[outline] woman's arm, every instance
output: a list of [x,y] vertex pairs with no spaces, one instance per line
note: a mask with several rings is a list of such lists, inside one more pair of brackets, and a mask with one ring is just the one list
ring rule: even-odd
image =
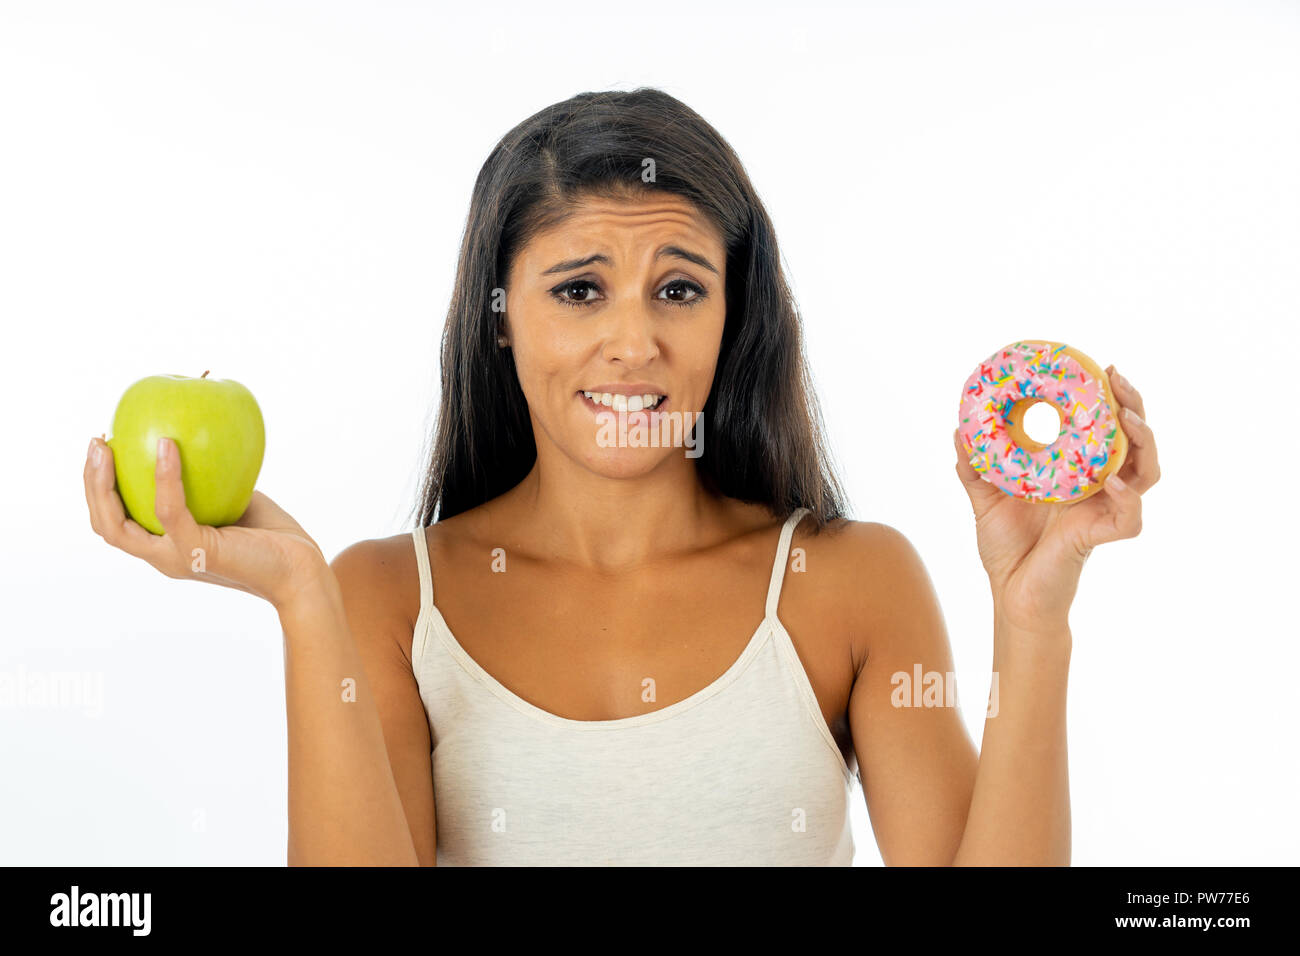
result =
[[977,755],[958,710],[952,653],[939,602],[921,558],[905,536],[885,524],[861,524],[854,529],[856,595],[852,627],[867,649],[850,696],[850,725],[868,807],[881,855],[887,865],[1068,865],[1070,860],[1070,820],[1065,721],[1070,635],[1067,629],[1054,634],[1025,634],[1010,628],[995,609],[992,707],[987,711],[982,748]]
[[1119,472],[1110,474],[1090,496],[1072,503],[1035,503],[1016,499],[993,488],[972,466],[957,430],[953,433],[956,472],[971,502],[980,559],[988,575],[994,606],[994,675],[997,680],[998,712],[986,719],[983,752],[969,819],[954,862],[980,863],[1022,862],[1067,865],[1070,859],[1070,825],[1066,725],[1066,692],[1072,637],[1067,620],[1084,564],[1096,546],[1140,535],[1144,494],[1160,480],[1160,467],[1154,433],[1147,423],[1143,397],[1112,365],[1107,369],[1118,419],[1129,445]]
[[[1038,504],[1012,500],[983,481],[966,460],[955,431],[956,469],[973,502],[981,560],[989,574],[994,606],[994,708],[986,716],[982,749],[978,758],[947,692],[954,683],[948,637],[937,598],[919,555],[901,533],[880,524],[853,525],[853,553],[838,563],[851,572],[838,586],[847,597],[856,660],[862,660],[850,697],[850,723],[872,822],[885,863],[992,865],[1069,865],[1071,851],[1065,696],[1073,637],[1067,623],[1081,568],[1095,545],[1140,534],[1142,494],[1160,479],[1154,435],[1144,421],[1140,394],[1117,376],[1116,394],[1137,417],[1120,419],[1132,446],[1119,483],[1112,475],[1101,493],[1074,505]],[[938,706],[932,706],[925,682],[931,673],[939,675]],[[915,688],[918,667],[922,676],[920,691]]]
[[844,557],[836,562],[846,576],[837,586],[849,605],[845,625],[852,635],[858,667],[848,704],[851,733],[872,826],[883,861],[888,865],[949,865],[957,855],[968,821],[980,760],[950,693],[955,694],[952,655],[940,606],[924,566],[908,539],[894,528],[880,523],[851,523],[845,541]]
[[401,598],[400,590],[419,581],[409,535],[400,534],[391,539],[362,541],[344,550],[332,563],[336,576],[344,585],[343,592],[350,627],[372,689],[383,730],[388,757],[420,866],[436,866],[435,804],[432,777],[430,727],[413,670],[411,655],[414,622],[408,612],[419,606]]
[[409,539],[400,535],[401,551],[389,551],[389,543],[364,541],[345,550],[330,565],[307,532],[269,497],[257,490],[239,522],[221,527],[198,525],[186,506],[178,450],[171,440],[160,439],[155,474],[155,511],[166,533],[156,536],[128,517],[117,489],[112,449],[100,439],[90,440],[83,477],[91,526],[108,544],[143,560],[171,578],[205,581],[251,593],[275,606],[283,627],[289,752],[289,864],[434,863],[433,801],[428,727],[406,650],[412,639],[411,623],[393,589],[415,573],[393,573],[395,555],[412,562]]
[[986,720],[970,812],[953,865],[1030,865],[1069,866],[1071,854],[1071,830],[1066,727],[1066,690],[1072,638],[1067,627],[1055,633],[1032,634],[1016,631],[995,611],[993,672],[996,682]]
[[[315,581],[278,609],[284,633],[288,750],[289,865],[413,865],[433,862],[432,794],[427,729],[409,666],[403,678],[387,647],[396,648],[397,633],[408,624],[380,578],[374,543],[364,542],[345,550]],[[401,767],[406,801],[427,828],[427,838],[415,839],[393,767]],[[425,772],[420,783],[413,776],[422,762]],[[414,710],[419,710],[419,730],[415,728]]]

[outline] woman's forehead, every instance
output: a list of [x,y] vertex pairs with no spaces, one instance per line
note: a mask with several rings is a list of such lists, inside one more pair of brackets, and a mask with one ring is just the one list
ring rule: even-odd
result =
[[[535,235],[523,251],[527,257],[564,255],[567,251],[583,255],[602,252],[613,258],[650,245],[678,239],[711,249],[706,254],[712,260],[723,243],[716,227],[697,207],[686,199],[669,194],[630,199],[593,198],[574,203],[562,220]],[[596,249],[597,245],[611,248]]]

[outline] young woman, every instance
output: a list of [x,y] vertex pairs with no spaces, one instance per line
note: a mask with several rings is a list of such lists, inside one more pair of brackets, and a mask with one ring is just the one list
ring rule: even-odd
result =
[[[1138,392],[1114,374],[1131,451],[1119,479],[1075,505],[1032,504],[1005,496],[976,475],[953,435],[957,472],[974,508],[978,548],[994,596],[993,646],[1000,701],[978,756],[955,707],[895,707],[893,674],[953,670],[944,621],[923,564],[905,536],[887,525],[846,520],[803,359],[798,315],[781,271],[774,230],[736,155],[718,133],[686,105],[655,89],[583,94],[539,112],[505,135],[476,180],[443,344],[441,412],[413,533],[355,543],[328,563],[309,534],[260,491],[236,526],[197,526],[185,506],[176,446],[164,440],[157,465],[157,512],[167,534],[155,537],[124,516],[108,447],[93,439],[84,477],[92,525],[106,540],[174,577],[202,577],[270,600],[284,628],[289,736],[289,863],[317,864],[850,864],[849,797],[858,772],[883,860],[890,864],[1068,864],[1070,839],[1065,712],[1071,637],[1067,618],[1082,567],[1094,546],[1140,532],[1141,494],[1159,479],[1158,456]],[[670,442],[647,442],[645,428],[670,422],[683,428]],[[193,548],[206,551],[206,572],[191,572]],[[355,703],[339,693],[345,679],[356,679]]]

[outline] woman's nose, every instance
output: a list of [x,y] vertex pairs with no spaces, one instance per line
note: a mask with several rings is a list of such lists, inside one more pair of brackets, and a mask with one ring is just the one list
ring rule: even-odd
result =
[[615,308],[604,313],[601,332],[604,336],[603,357],[607,360],[620,362],[634,368],[647,364],[659,354],[659,349],[655,319],[649,307],[638,303]]

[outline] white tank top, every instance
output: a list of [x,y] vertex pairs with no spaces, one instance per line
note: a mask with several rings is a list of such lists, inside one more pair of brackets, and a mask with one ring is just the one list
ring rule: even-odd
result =
[[454,637],[435,604],[424,528],[412,531],[420,578],[421,602],[412,642],[413,669],[431,732],[438,865],[851,865],[854,852],[849,810],[852,775],[829,730],[790,637],[776,613],[794,528],[808,509],[798,509],[782,528],[767,595],[765,617],[738,659],[713,683],[684,699],[653,712],[614,720],[579,721],[537,708],[502,685],[473,660]]

